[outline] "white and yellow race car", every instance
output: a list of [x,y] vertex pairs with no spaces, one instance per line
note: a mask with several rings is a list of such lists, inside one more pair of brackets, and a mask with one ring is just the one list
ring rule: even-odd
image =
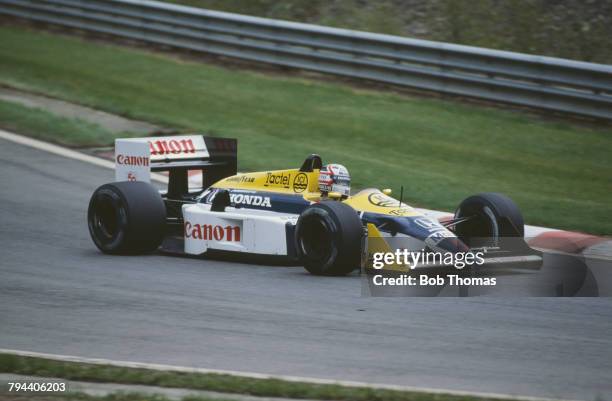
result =
[[[237,173],[237,140],[190,135],[150,138],[118,139],[115,144],[116,182],[100,186],[92,195],[88,211],[88,227],[95,245],[104,253],[127,254],[151,252],[156,250],[189,255],[209,255],[233,253],[249,255],[280,256],[301,264],[311,273],[321,275],[343,275],[358,269],[372,268],[372,254],[404,248],[456,253],[476,249],[488,249],[495,260],[524,260],[537,256],[522,246],[504,249],[503,238],[522,239],[524,232],[523,220],[517,206],[508,198],[498,193],[488,193],[472,196],[461,202],[453,219],[441,222],[390,196],[390,190],[365,189],[351,195],[348,188],[348,173],[339,165],[324,166],[320,157],[315,154],[308,156],[299,168],[263,172]],[[168,189],[160,190],[150,183],[151,174],[168,171]],[[201,176],[200,188],[189,188],[189,176],[195,171]],[[406,266],[387,266],[400,269]]]

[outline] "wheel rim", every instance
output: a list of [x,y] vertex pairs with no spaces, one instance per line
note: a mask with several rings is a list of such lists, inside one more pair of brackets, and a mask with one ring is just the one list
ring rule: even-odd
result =
[[300,235],[300,247],[304,256],[310,260],[323,263],[329,260],[332,253],[332,240],[329,228],[323,220],[318,218],[310,218],[303,222]]
[[487,206],[480,208],[471,208],[464,210],[459,210],[456,215],[458,218],[465,217],[471,217],[469,220],[458,225],[456,232],[461,239],[469,246],[495,246],[499,240],[499,227],[493,210]]
[[125,225],[124,222],[126,214],[124,209],[116,195],[111,192],[106,191],[102,191],[95,196],[95,198],[90,208],[89,225],[94,241],[105,249],[119,239],[122,235],[122,229]]
[[99,200],[94,215],[94,222],[95,226],[104,237],[110,240],[114,237],[117,231],[118,223],[118,215],[111,199],[107,197],[100,197],[103,198]]

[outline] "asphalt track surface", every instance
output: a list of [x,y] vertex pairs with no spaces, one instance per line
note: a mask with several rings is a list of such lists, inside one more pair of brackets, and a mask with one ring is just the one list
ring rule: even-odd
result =
[[2,247],[0,262],[0,347],[77,356],[333,379],[539,396],[600,400],[612,399],[612,299],[369,298],[361,296],[360,277],[324,278],[311,276],[298,267],[266,266],[152,255],[141,257],[106,256],[98,252],[88,236],[85,214],[90,193],[99,185],[113,180],[113,171],[0,140],[1,183],[0,200],[0,236]]

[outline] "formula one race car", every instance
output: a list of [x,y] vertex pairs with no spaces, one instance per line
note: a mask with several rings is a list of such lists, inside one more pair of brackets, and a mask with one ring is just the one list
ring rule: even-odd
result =
[[[389,196],[391,190],[365,189],[351,195],[348,171],[341,165],[333,164],[323,165],[321,158],[314,154],[307,157],[300,168],[237,174],[237,141],[233,139],[193,136],[118,139],[115,146],[116,182],[103,185],[94,191],[89,204],[88,215],[89,231],[96,246],[103,252],[113,254],[130,254],[151,252],[160,249],[166,252],[194,255],[237,253],[252,255],[282,256],[301,264],[311,273],[321,275],[343,275],[359,268],[370,269],[374,252],[393,250],[399,247],[458,253],[473,249],[487,249],[490,260],[525,260],[536,256],[525,246],[504,247],[504,238],[522,239],[524,232],[523,220],[517,206],[508,198],[498,193],[487,193],[469,197],[460,204],[453,218],[442,223]],[[160,171],[168,172],[168,188],[160,191],[150,183],[152,174]],[[190,188],[189,177],[196,171],[202,181],[199,188]]]

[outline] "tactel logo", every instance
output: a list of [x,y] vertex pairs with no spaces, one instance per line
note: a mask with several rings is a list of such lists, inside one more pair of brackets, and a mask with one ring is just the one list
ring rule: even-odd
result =
[[264,185],[266,186],[271,185],[278,185],[282,186],[286,188],[289,188],[289,184],[291,176],[291,174],[287,174],[283,173],[275,174],[269,172],[267,173],[266,174],[266,180]]

